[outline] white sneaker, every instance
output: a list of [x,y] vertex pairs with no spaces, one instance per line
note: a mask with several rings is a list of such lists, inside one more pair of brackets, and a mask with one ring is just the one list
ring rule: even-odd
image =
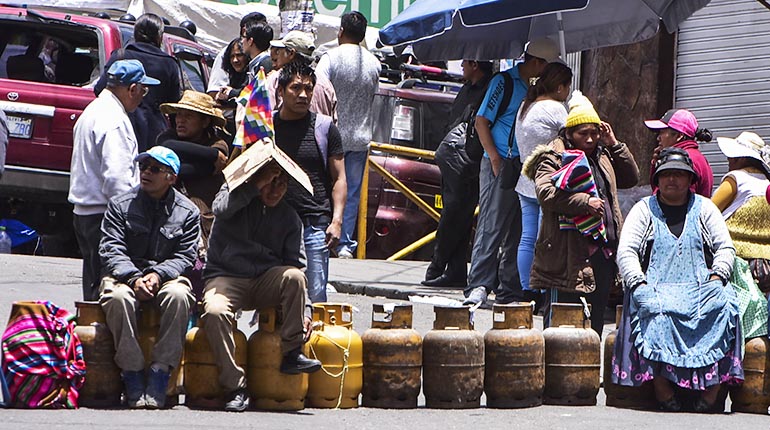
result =
[[348,250],[344,249],[345,250],[341,250],[338,254],[338,258],[343,259],[350,259],[354,258],[353,254]]
[[470,306],[481,304],[483,305],[487,300],[488,294],[485,287],[481,286],[473,289],[465,300],[464,299],[463,305],[472,305]]

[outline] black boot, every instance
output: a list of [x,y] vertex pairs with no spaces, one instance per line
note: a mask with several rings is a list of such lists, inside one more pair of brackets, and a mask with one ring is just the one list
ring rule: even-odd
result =
[[318,360],[308,358],[302,353],[301,348],[297,348],[289,352],[284,355],[280,367],[280,372],[287,374],[312,373],[318,371],[321,367],[322,363]]

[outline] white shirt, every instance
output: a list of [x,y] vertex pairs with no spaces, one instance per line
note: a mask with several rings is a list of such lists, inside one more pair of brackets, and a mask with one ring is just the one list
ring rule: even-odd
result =
[[359,45],[346,43],[330,50],[322,56],[315,71],[319,80],[329,80],[333,86],[338,100],[337,107],[337,124],[345,151],[366,151],[372,135],[372,112],[373,100],[378,88],[380,70],[382,66],[375,56]]
[[75,205],[74,213],[81,216],[103,214],[106,210],[109,199],[128,191],[139,184],[139,172],[134,160],[138,150],[137,140],[131,123],[123,105],[117,97],[107,88],[93,101],[86,107],[74,126],[73,135],[73,151],[70,170],[70,184],[68,200]]
[[229,77],[223,66],[223,59],[226,48],[225,46],[217,55],[212,66],[208,83],[207,92],[218,92],[221,88],[229,85]]
[[[521,111],[522,105],[517,113],[517,117],[515,135],[519,153],[522,163],[529,157],[537,146],[546,145],[556,138],[560,129],[566,125],[567,111],[563,103],[552,100],[534,101],[529,107],[523,119],[521,117]],[[523,174],[519,178],[515,191],[526,197],[536,199],[535,182]]]

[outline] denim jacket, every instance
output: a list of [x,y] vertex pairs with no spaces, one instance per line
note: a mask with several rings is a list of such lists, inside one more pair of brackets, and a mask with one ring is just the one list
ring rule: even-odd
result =
[[135,279],[151,272],[157,273],[161,279],[161,283],[177,278],[186,270],[192,266],[197,253],[197,247],[200,233],[199,220],[199,210],[190,200],[171,187],[163,200],[154,200],[136,186],[130,191],[111,199],[101,227],[102,235],[99,251],[102,262],[104,275],[113,276],[119,281],[130,285]]

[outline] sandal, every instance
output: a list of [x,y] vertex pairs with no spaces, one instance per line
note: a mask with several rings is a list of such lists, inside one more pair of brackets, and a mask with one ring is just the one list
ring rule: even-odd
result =
[[[682,408],[680,403],[679,403],[676,398],[674,394],[667,400],[663,401],[659,401],[658,403],[660,410],[667,412],[680,412]],[[698,399],[701,400],[703,399]]]

